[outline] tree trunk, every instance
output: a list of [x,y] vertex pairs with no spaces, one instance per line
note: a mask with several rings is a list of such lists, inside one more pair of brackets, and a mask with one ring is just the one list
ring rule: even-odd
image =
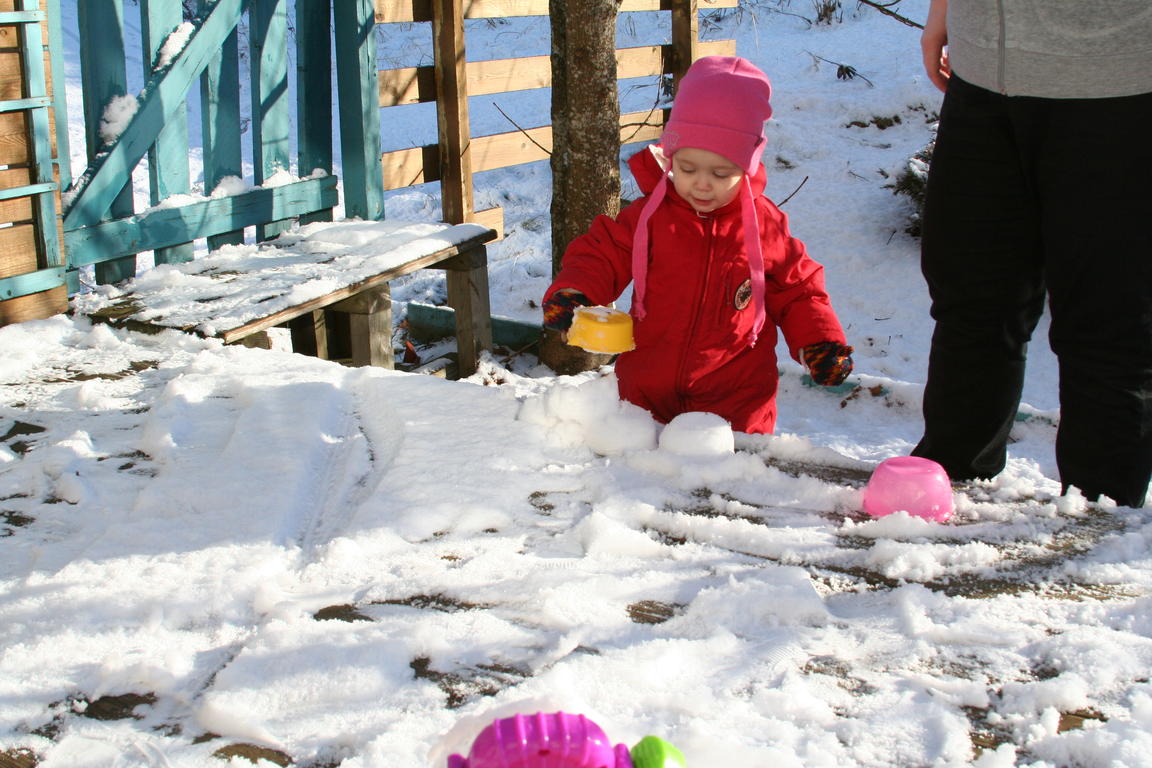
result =
[[[551,162],[553,196],[551,201],[552,273],[557,273],[569,241],[586,232],[596,215],[616,216],[620,209],[619,136],[619,112],[615,50],[617,0],[550,0],[552,93],[551,108],[553,139]],[[611,361],[611,356],[591,353],[564,343],[558,333],[545,330],[540,343],[540,360],[559,374],[570,374],[593,369]]]
[[569,242],[586,231],[594,218],[601,214],[616,216],[620,207],[619,138],[619,111],[615,52],[617,0],[550,0],[552,92],[551,111],[553,138],[551,161],[553,196],[551,206],[553,275],[559,270],[562,255]]

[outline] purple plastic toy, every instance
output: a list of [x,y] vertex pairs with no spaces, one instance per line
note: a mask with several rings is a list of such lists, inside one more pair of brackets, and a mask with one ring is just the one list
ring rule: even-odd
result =
[[623,743],[613,747],[605,733],[597,724],[580,715],[562,713],[546,714],[541,712],[534,715],[519,715],[494,721],[482,730],[473,742],[467,758],[457,754],[449,756],[447,768],[634,768],[628,749]]
[[953,515],[953,501],[951,485],[947,473],[941,465],[929,459],[910,456],[900,456],[882,461],[873,472],[863,494],[863,509],[873,517],[881,517],[902,509],[912,515],[938,522],[946,522]]

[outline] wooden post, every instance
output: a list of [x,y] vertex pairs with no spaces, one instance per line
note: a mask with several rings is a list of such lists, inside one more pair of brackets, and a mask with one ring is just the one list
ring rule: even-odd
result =
[[455,311],[459,377],[466,377],[476,372],[481,351],[492,349],[492,330],[486,247],[479,245],[442,264],[447,271],[448,303]]
[[331,305],[330,309],[346,313],[350,323],[351,364],[356,367],[369,365],[391,369],[395,368],[395,359],[392,347],[392,320],[390,287],[386,283]]
[[326,313],[324,309],[318,309],[288,321],[293,351],[301,354],[313,356],[327,360],[331,359],[329,355],[328,333]]
[[462,0],[433,0],[433,38],[436,80],[439,145],[441,153],[442,218],[449,223],[463,223],[471,220],[474,207],[472,183],[472,171]]

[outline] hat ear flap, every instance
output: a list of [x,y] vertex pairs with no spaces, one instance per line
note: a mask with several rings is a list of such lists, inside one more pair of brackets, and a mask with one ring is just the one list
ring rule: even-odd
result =
[[750,279],[754,312],[753,327],[749,334],[749,346],[754,346],[759,334],[766,322],[765,273],[763,254],[761,247],[760,231],[756,205],[749,174],[745,174],[741,193],[741,207],[745,249],[749,263]]
[[767,144],[767,138],[763,131],[754,148],[750,162],[750,167],[746,169],[748,176],[754,176],[761,164],[762,156]]
[[669,177],[671,172],[669,168],[663,175],[650,195],[641,212],[633,238],[632,249],[632,272],[633,286],[632,313],[639,321],[645,317],[644,300],[648,260],[649,240],[648,224],[651,217],[666,195]]

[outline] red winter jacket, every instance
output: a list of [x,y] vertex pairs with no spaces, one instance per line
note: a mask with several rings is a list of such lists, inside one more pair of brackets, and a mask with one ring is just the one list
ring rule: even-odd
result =
[[[753,321],[748,261],[743,244],[740,196],[710,215],[700,215],[671,188],[649,221],[650,243],[644,320],[634,320],[635,350],[621,354],[615,365],[621,397],[648,410],[663,423],[684,412],[705,411],[721,415],[738,431],[769,434],[775,425],[777,380],[776,329],[781,329],[794,359],[803,347],[824,341],[846,342],[824,287],[823,267],[808,256],[803,244],[789,234],[786,216],[762,194],[767,178],[762,167],[753,179],[765,269],[767,322],[754,347],[747,340]],[[544,298],[561,289],[577,289],[599,306],[613,303],[631,281],[631,247],[645,197],[630,204],[616,219],[598,216],[587,233],[568,245],[560,270]],[[643,149],[628,161],[643,194],[649,195],[664,173],[651,152]]]

